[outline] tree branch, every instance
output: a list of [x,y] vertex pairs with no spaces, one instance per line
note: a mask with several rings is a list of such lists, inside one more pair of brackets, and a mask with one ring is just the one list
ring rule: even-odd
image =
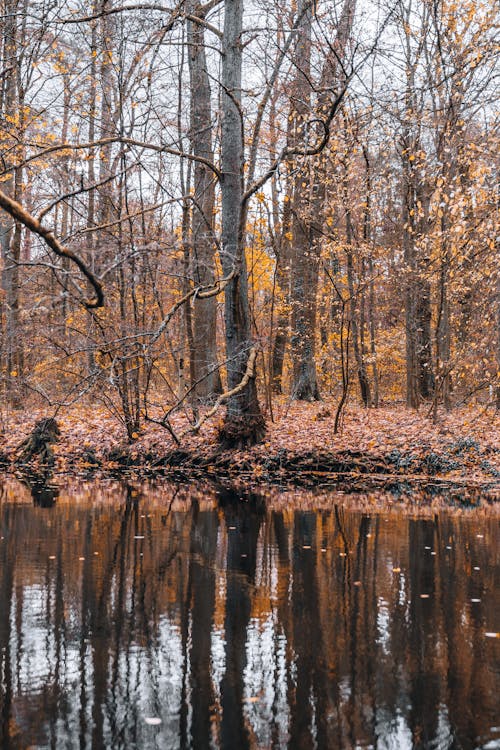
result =
[[199,286],[191,290],[187,293],[175,303],[164,318],[156,332],[152,336],[150,345],[154,344],[165,330],[168,324],[176,312],[181,307],[190,299],[207,299],[211,297],[216,296],[223,290],[236,275],[236,269],[232,269],[234,270],[226,277],[217,281],[213,285]]
[[255,375],[255,366],[257,355],[257,349],[253,346],[249,353],[245,374],[239,384],[232,389],[224,392],[217,399],[213,407],[198,419],[196,423],[182,432],[180,436],[181,439],[190,433],[197,433],[205,422],[210,418],[215,415],[219,408],[231,398],[241,392]]
[[161,153],[166,153],[204,164],[208,168],[220,179],[221,173],[219,169],[209,160],[202,157],[167,146],[144,142],[125,136],[112,136],[94,141],[80,144],[76,143],[64,143],[48,147],[24,159],[21,164],[15,165],[9,169],[17,168],[37,159],[42,158],[52,153],[68,150],[69,151],[88,150],[115,143],[120,143],[148,150],[152,150]]
[[104,306],[104,296],[102,286],[98,279],[90,270],[82,259],[59,242],[54,235],[51,230],[43,226],[39,221],[23,208],[21,204],[11,198],[0,190],[0,207],[4,209],[13,219],[21,223],[28,229],[42,238],[51,250],[59,257],[67,259],[74,263],[93,288],[95,292],[95,299],[84,301],[84,305],[88,308],[98,308]]

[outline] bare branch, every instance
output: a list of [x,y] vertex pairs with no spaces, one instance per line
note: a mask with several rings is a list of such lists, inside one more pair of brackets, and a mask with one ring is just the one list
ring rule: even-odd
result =
[[183,17],[196,25],[201,26],[205,28],[215,35],[221,40],[223,35],[221,30],[216,27],[212,24],[208,22],[203,18],[198,16],[189,14],[185,14]]
[[65,25],[79,23],[90,22],[104,17],[134,10],[145,10],[167,12],[172,15],[171,23],[172,25],[179,16],[179,12],[184,2],[181,2],[178,7],[174,9],[168,8],[162,5],[154,3],[140,3],[118,6],[107,9],[103,9],[97,13],[85,16],[71,17],[58,19],[58,23]]
[[168,325],[168,324],[179,308],[183,306],[189,299],[207,299],[211,297],[216,296],[223,291],[236,274],[236,270],[234,270],[226,277],[217,281],[213,285],[199,286],[191,290],[187,293],[175,303],[164,318],[158,329],[153,335],[150,345],[156,342]]
[[253,346],[249,353],[246,370],[242,379],[237,386],[230,390],[226,391],[219,396],[212,408],[198,419],[196,423],[182,432],[180,436],[181,439],[190,433],[197,433],[205,422],[210,418],[215,415],[219,408],[230,399],[242,391],[248,384],[251,379],[255,377],[255,366],[257,355],[257,349]]
[[120,143],[160,153],[166,153],[203,164],[209,168],[220,180],[221,172],[210,160],[168,146],[164,146],[140,141],[129,137],[121,136],[113,136],[94,141],[80,144],[74,143],[64,143],[48,147],[24,159],[22,163],[10,167],[10,169],[18,168],[25,165],[30,162],[56,152],[69,151],[88,150],[115,143]]
[[100,282],[97,278],[90,270],[82,259],[59,242],[54,235],[51,230],[43,226],[39,221],[23,208],[21,204],[11,198],[0,190],[0,207],[4,209],[11,217],[22,224],[31,231],[41,237],[51,250],[59,257],[68,259],[76,265],[94,289],[95,293],[95,299],[84,301],[84,305],[88,308],[98,308],[104,306],[104,296],[102,286]]

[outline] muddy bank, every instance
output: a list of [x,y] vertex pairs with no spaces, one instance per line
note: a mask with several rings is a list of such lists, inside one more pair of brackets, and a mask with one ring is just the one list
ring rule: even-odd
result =
[[286,487],[316,488],[329,487],[349,492],[369,492],[373,490],[385,490],[397,496],[423,492],[431,497],[447,493],[459,500],[475,502],[481,499],[491,502],[500,500],[500,473],[492,462],[488,452],[480,451],[474,446],[457,446],[453,452],[402,452],[395,449],[385,455],[375,455],[360,451],[328,452],[311,451],[299,453],[282,449],[275,453],[264,453],[258,449],[242,452],[221,452],[208,445],[203,451],[175,449],[163,454],[138,452],[135,448],[121,445],[114,448],[101,457],[92,449],[70,453],[66,452],[63,464],[52,461],[49,465],[37,458],[20,463],[14,455],[0,455],[0,465],[3,471],[41,483],[43,479],[66,475],[85,478],[98,477],[151,478],[160,477],[180,481],[201,480],[254,488],[268,484]]
[[[343,432],[335,434],[323,408],[300,404],[290,406],[270,424],[264,442],[244,451],[222,451],[218,443],[216,423],[208,424],[199,434],[191,435],[178,445],[162,430],[148,425],[130,445],[124,441],[118,425],[94,410],[90,419],[87,413],[75,411],[57,417],[57,424],[44,413],[17,421],[11,414],[10,430],[0,434],[0,470],[20,476],[129,477],[164,477],[182,481],[203,480],[236,484],[243,488],[269,484],[290,487],[331,487],[350,492],[368,492],[372,490],[388,490],[398,495],[416,491],[433,495],[452,492],[461,497],[483,497],[493,500],[500,500],[500,421],[497,413],[463,411],[444,416],[438,424],[401,408],[386,408],[371,412],[354,408],[346,416]],[[176,415],[178,432],[183,428],[184,415]]]

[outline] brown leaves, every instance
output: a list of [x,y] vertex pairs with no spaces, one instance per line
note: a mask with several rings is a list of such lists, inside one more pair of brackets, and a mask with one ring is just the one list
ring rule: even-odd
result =
[[[244,451],[221,453],[217,443],[217,423],[209,419],[197,435],[187,435],[181,444],[186,466],[192,464],[217,475],[223,466],[230,468],[232,475],[246,477],[247,481],[264,482],[279,476],[281,466],[284,478],[292,480],[306,474],[314,485],[331,475],[335,461],[339,464],[335,471],[357,473],[363,478],[370,475],[431,476],[438,482],[441,477],[453,478],[459,481],[494,482],[500,467],[500,419],[492,412],[463,410],[444,416],[440,425],[435,425],[421,413],[410,412],[402,407],[387,407],[369,410],[354,407],[347,409],[342,434],[333,433],[335,403],[326,402],[319,410],[317,405],[276,400],[274,408],[275,423],[268,422],[266,442]],[[64,413],[57,414],[62,434],[55,453],[57,472],[89,470],[99,466],[104,470],[136,465],[152,465],[174,449],[172,438],[157,425],[147,424],[131,446],[124,443],[123,427],[101,406],[81,404]],[[13,456],[16,448],[31,430],[37,419],[48,416],[46,411],[33,409],[22,414],[12,411],[4,421],[0,442],[0,452]],[[186,414],[180,412],[172,415],[172,426],[180,435],[189,423]]]

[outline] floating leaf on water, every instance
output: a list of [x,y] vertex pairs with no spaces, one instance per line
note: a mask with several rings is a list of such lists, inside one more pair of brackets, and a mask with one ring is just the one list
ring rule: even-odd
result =
[[162,722],[161,718],[157,717],[145,717],[145,719],[144,720],[146,724],[154,726],[160,725]]

